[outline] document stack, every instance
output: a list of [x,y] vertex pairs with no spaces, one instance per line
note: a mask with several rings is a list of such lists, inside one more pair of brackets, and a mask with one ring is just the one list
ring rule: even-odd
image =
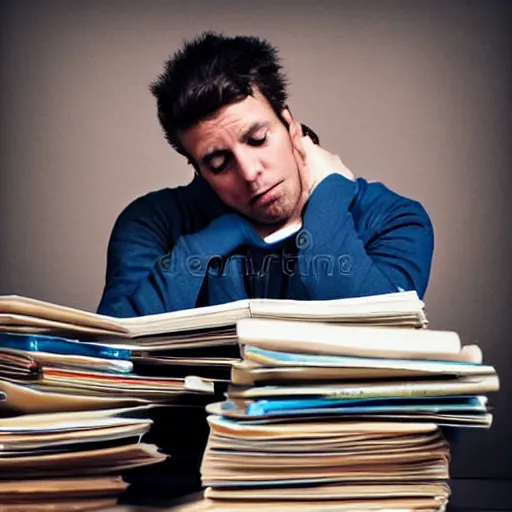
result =
[[[463,346],[457,333],[429,330],[423,304],[414,291],[370,297],[320,301],[249,299],[221,305],[136,318],[117,319],[18,296],[0,297],[0,415],[28,415],[5,418],[5,429],[24,428],[23,417],[31,425],[69,424],[69,437],[76,435],[77,422],[90,411],[101,432],[96,441],[103,443],[107,419],[123,432],[132,433],[136,427],[121,422],[131,418],[141,430],[149,428],[146,413],[151,411],[158,437],[172,439],[171,453],[175,473],[164,475],[169,486],[188,487],[179,478],[188,471],[197,472],[200,461],[206,498],[182,510],[289,510],[328,511],[381,510],[440,511],[446,506],[450,491],[448,486],[450,449],[444,430],[459,427],[490,428],[492,418],[486,394],[498,390],[499,384],[495,369],[482,363],[482,351],[475,345]],[[19,490],[28,499],[40,492],[39,475],[61,478],[63,473],[35,461],[64,459],[64,448],[50,455],[40,436],[58,434],[49,428],[49,433],[37,431],[37,440],[32,441],[24,429],[19,440],[38,453],[29,453],[35,470],[22,474],[32,480]],[[123,460],[128,466],[136,459],[142,464],[163,459],[162,452],[137,443]],[[19,477],[12,459],[0,453],[0,479],[8,487]],[[163,483],[148,467],[141,473],[152,493]],[[60,413],[47,421],[30,420],[29,414]],[[124,485],[118,479],[100,483],[116,492]],[[225,382],[226,399],[220,403],[213,391]],[[100,496],[85,490],[81,480],[74,496]],[[76,489],[60,480],[55,483],[55,495],[65,488]],[[158,414],[164,404],[175,411],[169,418]],[[114,446],[102,444],[98,449],[122,450],[122,441]],[[79,466],[104,468],[99,460]],[[66,448],[83,445],[80,433],[80,443],[65,442]],[[83,411],[60,419],[71,411]]]
[[130,410],[107,410],[85,412],[32,414],[0,419],[0,496],[1,510],[7,512],[28,512],[32,510],[50,510],[60,512],[94,510],[115,504],[120,494],[127,486],[120,476],[123,471],[160,462],[166,457],[158,452],[155,446],[140,442],[140,438],[147,432],[151,424],[150,420],[130,417]]
[[[0,496],[1,510],[6,512],[38,510],[68,511],[73,510],[93,510],[114,504],[127,485],[120,476],[124,471],[161,462],[166,458],[154,445],[141,442],[141,438],[150,428],[152,421],[144,417],[144,406],[140,406],[137,399],[108,397],[108,387],[99,387],[97,375],[107,376],[116,382],[129,367],[129,361],[79,355],[68,355],[64,347],[69,347],[73,343],[41,336],[15,335],[0,333]],[[76,343],[79,347],[73,347],[73,354],[84,353],[89,346]],[[101,347],[91,345],[91,349],[98,351]]]
[[[385,326],[389,324],[412,327],[425,327],[426,319],[416,294],[407,292],[367,298],[314,301],[259,299],[248,299],[219,305],[148,316],[120,319],[96,314],[25,297],[7,296],[0,297],[0,331],[23,336],[5,347],[14,348],[36,346],[51,346],[52,340],[59,342],[61,347],[72,338],[104,345],[96,351],[90,346],[77,354],[72,353],[79,343],[67,344],[65,355],[72,356],[85,355],[93,357],[97,356],[117,361],[118,369],[126,374],[127,396],[143,401],[158,401],[158,386],[167,388],[161,395],[167,402],[174,390],[177,397],[187,393],[212,391],[214,382],[229,382],[232,365],[241,359],[240,345],[236,329],[239,321],[252,319],[326,323],[355,325],[359,323]],[[99,379],[100,367],[92,368],[88,376],[73,375],[63,372],[58,374],[48,368],[43,374],[44,385],[73,385],[78,387],[82,379],[85,387],[108,385],[121,388],[123,383]],[[54,365],[52,358],[47,358],[41,364]],[[147,374],[156,374],[164,378],[161,382]],[[51,340],[44,340],[43,335],[51,335]],[[116,396],[122,398],[122,388]],[[68,356],[65,365],[72,363]],[[176,380],[165,382],[166,377]],[[66,338],[60,341],[54,337]]]
[[[133,480],[129,492],[139,487],[142,491],[156,497],[162,493],[182,493],[200,486],[199,467],[208,435],[205,405],[219,400],[222,395],[215,396],[211,391],[224,392],[230,379],[231,366],[242,358],[235,328],[238,321],[251,318],[330,322],[357,322],[358,316],[343,315],[348,305],[346,300],[312,302],[259,299],[244,300],[222,305],[136,318],[117,319],[21,296],[0,296],[0,330],[3,334],[3,362],[10,361],[0,381],[0,390],[6,397],[0,404],[0,414],[43,413],[140,406],[152,404],[168,405],[147,411],[155,422],[145,439],[158,445],[161,451],[172,456],[162,465],[142,469]],[[417,315],[419,301],[408,294],[398,294],[392,301],[402,320],[413,321],[415,326],[422,326],[425,319]],[[356,300],[356,305],[366,311],[377,306]],[[389,303],[389,299],[372,299]],[[394,319],[388,315],[383,322]]]
[[203,382],[186,383],[184,379],[168,379],[144,377],[134,374],[130,350],[69,339],[63,335],[83,334],[89,329],[93,332],[98,328],[78,322],[65,327],[52,320],[60,306],[50,306],[47,311],[33,309],[37,301],[9,297],[0,299],[2,330],[0,334],[0,502],[2,511],[23,512],[34,510],[71,511],[100,509],[114,504],[129,485],[121,476],[130,471],[164,462],[168,457],[153,444],[141,441],[153,425],[148,409],[151,404],[171,400],[189,385],[195,393],[202,393]]
[[477,346],[462,346],[457,333],[413,328],[425,323],[419,311],[416,319],[392,313],[393,303],[388,301],[389,316],[385,317],[383,308],[369,299],[358,302],[347,303],[346,315],[351,311],[355,325],[268,319],[245,319],[237,323],[237,338],[243,347],[243,361],[234,364],[226,401],[208,405],[210,434],[201,469],[206,499],[185,510],[365,511],[372,510],[443,511],[449,499],[449,469],[450,447],[445,435],[446,429],[462,427],[490,428],[491,420],[486,394],[498,390],[499,382],[493,367],[482,364],[482,353]]

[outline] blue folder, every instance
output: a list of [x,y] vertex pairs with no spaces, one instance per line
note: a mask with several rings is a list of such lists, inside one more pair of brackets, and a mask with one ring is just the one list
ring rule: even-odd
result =
[[435,413],[448,412],[471,412],[486,413],[485,402],[479,397],[423,397],[411,399],[410,398],[398,398],[374,399],[302,399],[276,400],[259,400],[250,404],[247,409],[247,416],[275,415],[288,414],[286,415],[329,413],[368,414],[410,412],[431,412]]
[[31,352],[43,352],[59,354],[86,356],[117,360],[130,360],[131,356],[131,351],[127,349],[122,349],[110,346],[58,337],[43,335],[35,335],[0,333],[0,348],[7,348],[23,350]]

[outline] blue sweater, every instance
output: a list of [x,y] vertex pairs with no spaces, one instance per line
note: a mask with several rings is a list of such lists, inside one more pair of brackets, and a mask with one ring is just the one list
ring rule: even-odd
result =
[[427,286],[433,253],[433,229],[428,216],[421,204],[396,194],[380,183],[370,183],[360,178],[353,182],[338,174],[326,177],[315,189],[304,210],[302,231],[270,246],[263,242],[251,226],[240,216],[221,202],[202,178],[196,177],[188,186],[155,191],[135,200],[121,213],[114,226],[108,247],[106,284],[98,312],[119,317],[140,316],[222,303],[246,298],[261,297],[300,299],[328,299],[361,296],[415,289],[422,298]]

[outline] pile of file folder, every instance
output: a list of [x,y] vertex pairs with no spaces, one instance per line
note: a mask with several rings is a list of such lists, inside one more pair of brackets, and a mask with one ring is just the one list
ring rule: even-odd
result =
[[[32,510],[76,511],[100,509],[117,503],[119,496],[133,491],[129,485],[137,474],[155,470],[168,462],[168,450],[161,447],[151,432],[154,425],[152,407],[178,403],[184,397],[212,396],[212,384],[200,378],[157,377],[135,372],[134,354],[130,349],[99,343],[99,330],[105,331],[104,319],[98,317],[96,325],[71,324],[64,328],[52,319],[58,306],[45,305],[49,314],[37,309],[34,316],[3,312],[4,325],[0,334],[0,501],[2,510],[26,512]],[[29,299],[22,299],[25,309],[38,303]],[[12,307],[12,298],[3,301],[4,310]],[[90,341],[78,341],[77,336]],[[86,323],[90,318],[84,313]]]
[[140,438],[147,432],[151,424],[151,420],[130,417],[129,410],[107,410],[65,413],[32,414],[0,419],[0,500],[2,510],[25,512],[32,510],[47,510],[67,512],[71,510],[93,510],[116,504],[119,495],[128,487],[120,476],[123,471],[160,462],[166,457],[152,445],[140,442]]
[[197,510],[290,510],[328,511],[384,510],[436,512],[444,510],[449,500],[449,472],[450,446],[445,434],[451,429],[463,427],[490,428],[492,417],[486,394],[498,390],[499,382],[494,367],[482,364],[482,353],[477,345],[462,346],[457,333],[388,326],[350,326],[274,320],[250,319],[238,322],[238,339],[244,348],[243,361],[235,363],[226,400],[207,406],[210,434],[201,469],[206,498]]
[[[123,491],[128,480],[118,478],[122,471],[139,466],[146,490],[155,497],[159,488],[177,487],[182,492],[203,482],[206,496],[183,510],[391,510],[442,511],[448,502],[450,445],[445,432],[460,427],[489,428],[493,419],[486,394],[498,390],[499,382],[493,366],[484,365],[478,345],[463,346],[456,332],[429,330],[424,305],[413,291],[380,296],[320,301],[251,299],[191,310],[137,318],[116,319],[24,297],[0,296],[0,418],[0,435],[10,440],[9,450],[0,454],[0,495],[15,486],[25,464],[24,483],[11,498],[25,505],[35,499],[73,503],[76,511],[84,499],[100,507]],[[153,469],[172,460],[174,470],[157,476]],[[39,479],[50,476],[54,486],[44,488]],[[69,485],[63,478],[72,473],[76,479]],[[191,481],[182,480],[186,473],[196,474]],[[87,468],[100,468],[93,478]]]

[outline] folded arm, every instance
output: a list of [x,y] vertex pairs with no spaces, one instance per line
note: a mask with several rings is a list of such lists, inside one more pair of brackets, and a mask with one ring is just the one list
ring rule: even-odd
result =
[[181,236],[172,229],[181,224],[180,213],[177,207],[173,212],[173,205],[166,204],[166,210],[156,209],[147,197],[142,197],[130,204],[117,219],[109,243],[107,258],[106,286],[98,309],[99,313],[117,317],[139,316],[186,309],[195,307],[204,279],[210,257],[225,255],[243,243],[245,224],[240,217],[234,214],[225,214],[215,219],[199,232]]
[[[352,211],[359,206],[352,204],[357,188],[370,186],[363,180],[352,181],[338,174],[332,174],[324,179],[315,189],[308,202],[303,217],[303,230],[297,238],[298,251],[297,270],[292,279],[292,292],[313,299],[329,299],[362,296],[415,289],[421,298],[425,293],[429,276],[433,251],[433,229],[427,214],[421,204],[398,195],[379,184],[373,184],[371,193],[367,194],[363,212]],[[358,226],[354,223],[357,215]]]

